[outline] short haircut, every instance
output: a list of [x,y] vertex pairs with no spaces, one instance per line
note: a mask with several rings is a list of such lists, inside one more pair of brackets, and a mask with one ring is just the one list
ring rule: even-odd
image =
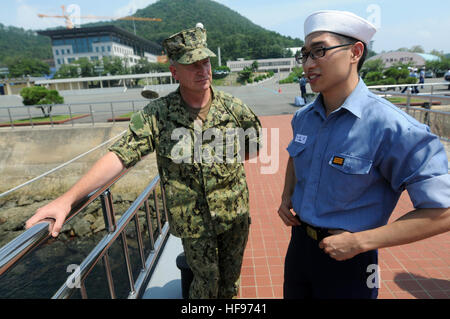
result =
[[357,68],[357,70],[359,73],[367,57],[368,51],[366,44],[362,41],[354,38],[352,37],[347,36],[331,32],[329,33],[339,40],[341,44],[347,43],[356,44],[354,43],[359,42],[363,43],[364,47],[363,53],[358,63]]

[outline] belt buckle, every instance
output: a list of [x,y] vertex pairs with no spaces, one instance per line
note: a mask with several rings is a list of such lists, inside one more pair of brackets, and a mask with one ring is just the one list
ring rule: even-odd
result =
[[317,231],[310,227],[311,226],[306,226],[306,231],[308,235],[309,236],[313,239],[317,241],[318,240]]

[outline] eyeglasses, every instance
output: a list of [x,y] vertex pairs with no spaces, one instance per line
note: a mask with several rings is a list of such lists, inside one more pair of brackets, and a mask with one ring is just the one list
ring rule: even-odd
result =
[[306,63],[306,62],[309,56],[310,57],[314,60],[321,57],[325,56],[326,51],[328,51],[337,48],[346,46],[353,45],[353,43],[347,43],[349,44],[344,44],[335,46],[327,47],[317,47],[308,52],[302,52],[298,53],[295,57],[297,63],[302,64]]

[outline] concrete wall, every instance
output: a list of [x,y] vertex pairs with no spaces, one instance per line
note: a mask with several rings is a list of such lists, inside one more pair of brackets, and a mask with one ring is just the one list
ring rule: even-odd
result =
[[[46,172],[68,161],[77,156],[86,152],[100,144],[119,134],[127,128],[127,123],[114,124],[116,125],[106,124],[102,127],[60,128],[38,128],[22,130],[0,130],[0,192],[6,191],[14,187]],[[110,143],[41,180],[23,188],[20,192],[29,194],[40,193],[58,193],[66,190],[86,172],[98,158],[105,154]],[[137,165],[135,170],[129,173],[131,179],[135,179],[132,183],[143,184],[139,188],[145,187],[147,181],[157,174],[156,164],[153,154]]]

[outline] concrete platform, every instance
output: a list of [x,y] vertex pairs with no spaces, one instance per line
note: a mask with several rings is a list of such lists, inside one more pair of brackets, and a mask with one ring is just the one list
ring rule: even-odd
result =
[[176,264],[176,259],[179,254],[183,252],[183,249],[181,239],[170,235],[163,250],[153,274],[141,299],[182,299],[181,277],[181,273]]

